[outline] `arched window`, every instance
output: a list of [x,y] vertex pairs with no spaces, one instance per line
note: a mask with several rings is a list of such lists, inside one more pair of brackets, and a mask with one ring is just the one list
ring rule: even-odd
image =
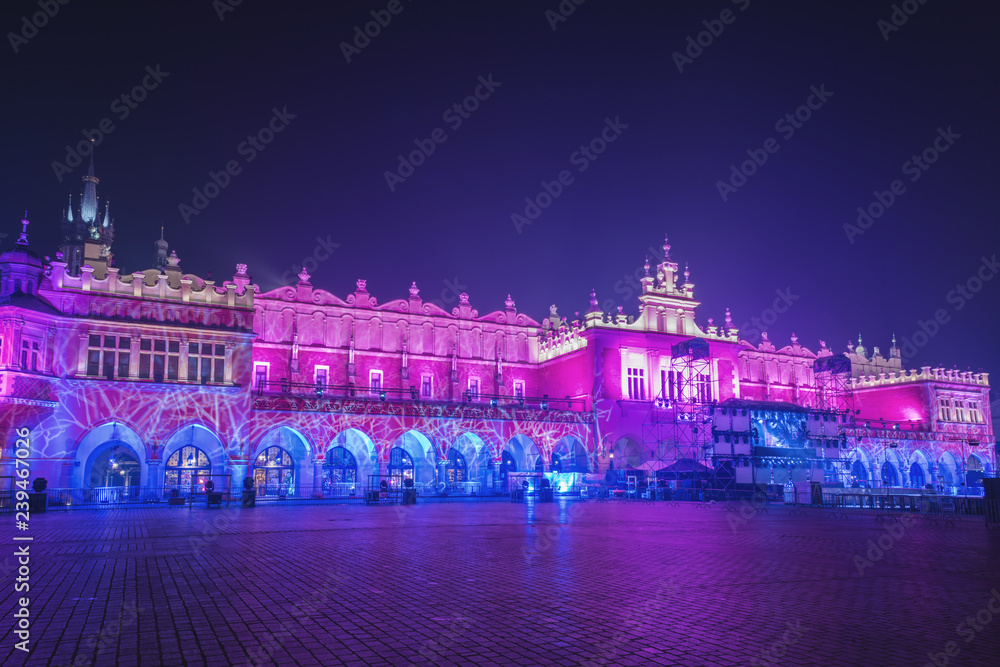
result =
[[866,486],[867,480],[868,478],[867,471],[864,464],[859,460],[855,460],[852,465],[851,470],[852,486],[856,485],[862,487]]
[[403,449],[399,447],[393,447],[390,451],[390,456],[388,466],[388,471],[389,475],[400,475],[405,479],[414,479],[414,464],[412,459],[408,453]]
[[926,477],[922,467],[921,467],[919,463],[914,462],[911,466],[910,471],[910,488],[923,488],[926,484]]
[[458,451],[454,449],[449,451],[449,460],[446,469],[446,475],[447,485],[451,487],[467,481],[468,476],[466,458]]
[[294,463],[291,455],[281,447],[271,446],[262,451],[255,460],[253,468],[253,478],[259,494],[284,496],[294,492]]
[[558,454],[552,454],[551,472],[563,472],[563,466],[562,457]]
[[355,457],[346,447],[338,446],[328,450],[324,467],[324,492],[342,492],[353,493],[357,480],[357,462]]
[[898,475],[895,466],[889,462],[884,462],[881,469],[882,485],[885,487],[898,487]]
[[204,492],[204,483],[209,480],[211,473],[211,464],[206,454],[200,449],[192,445],[188,445],[176,450],[168,459],[165,466],[165,486],[169,489],[192,490],[192,480],[197,479],[198,485],[195,491]]

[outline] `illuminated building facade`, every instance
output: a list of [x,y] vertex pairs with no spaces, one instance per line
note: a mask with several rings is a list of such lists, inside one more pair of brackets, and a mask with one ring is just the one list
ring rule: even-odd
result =
[[756,347],[741,339],[727,309],[723,323],[698,324],[691,274],[679,271],[665,242],[662,262],[646,269],[637,316],[601,313],[595,294],[583,318],[570,322],[553,309],[541,323],[518,311],[510,296],[499,310],[481,314],[464,294],[451,312],[423,300],[415,283],[406,297],[379,304],[361,279],[345,298],[314,287],[304,270],[296,284],[261,293],[242,264],[221,284],[186,273],[162,236],[154,243],[156,268],[124,274],[113,262],[113,222],[99,210],[92,164],[79,210],[64,212],[62,246],[52,261],[29,250],[26,219],[14,248],[0,255],[0,474],[12,475],[11,447],[17,428],[30,428],[33,448],[32,476],[45,477],[53,488],[133,487],[143,489],[182,488],[211,475],[251,476],[268,493],[294,496],[351,494],[375,472],[411,477],[423,493],[499,491],[511,471],[602,473],[613,467],[700,477],[715,488],[817,481],[846,486],[924,488],[929,484],[947,493],[966,493],[963,483],[996,471],[987,374],[929,368],[904,370],[895,343],[886,356],[859,343],[842,354],[805,348],[795,337],[780,350],[765,336]]

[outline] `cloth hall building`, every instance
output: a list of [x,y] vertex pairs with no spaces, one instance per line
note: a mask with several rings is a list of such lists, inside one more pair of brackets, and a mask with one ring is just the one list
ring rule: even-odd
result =
[[314,287],[304,270],[295,283],[262,293],[240,263],[231,279],[217,282],[184,272],[160,234],[153,269],[121,270],[112,250],[115,226],[106,205],[101,208],[92,164],[78,206],[71,200],[62,217],[62,241],[54,259],[43,258],[29,246],[28,220],[23,220],[18,240],[0,258],[0,475],[14,475],[13,447],[19,431],[30,431],[32,477],[46,477],[50,488],[87,489],[123,486],[164,492],[209,478],[254,481],[292,496],[349,495],[376,473],[411,477],[422,493],[503,491],[511,471],[576,472],[578,480],[609,479],[608,469],[691,480],[713,488],[819,481],[829,486],[934,488],[947,494],[976,493],[979,477],[996,474],[987,374],[931,368],[904,369],[895,342],[886,355],[859,342],[843,352],[803,346],[795,337],[780,348],[765,337],[755,346],[742,339],[728,312],[721,324],[698,317],[693,285],[663,245],[662,262],[646,268],[636,315],[602,313],[592,293],[590,311],[572,322],[553,310],[540,322],[517,310],[511,297],[494,309],[477,309],[465,293],[450,312],[422,299],[417,284],[382,303],[358,279],[353,292],[342,296]]

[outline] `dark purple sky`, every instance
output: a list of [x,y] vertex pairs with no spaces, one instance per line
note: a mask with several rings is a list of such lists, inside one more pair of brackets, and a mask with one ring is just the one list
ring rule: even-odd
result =
[[[996,332],[1000,280],[992,280],[961,307],[947,295],[998,251],[996,187],[1000,154],[996,6],[987,2],[926,2],[886,39],[877,22],[891,19],[891,2],[634,2],[586,1],[553,30],[545,12],[559,9],[559,0],[491,2],[402,2],[402,10],[348,63],[340,46],[389,2],[281,3],[245,0],[220,20],[216,3],[98,3],[71,0],[28,41],[5,39],[3,127],[6,131],[0,211],[9,235],[26,207],[31,212],[33,248],[54,254],[60,211],[68,193],[79,194],[81,167],[58,181],[52,165],[106,117],[116,126],[96,150],[101,195],[111,199],[117,229],[116,256],[123,271],[148,267],[161,222],[186,271],[223,279],[242,261],[263,289],[273,288],[324,239],[340,246],[314,270],[313,283],[343,296],[360,276],[381,301],[402,297],[414,279],[426,297],[450,306],[465,289],[480,312],[501,308],[509,291],[521,309],[541,320],[554,302],[564,316],[587,308],[589,289],[634,313],[635,293],[622,281],[669,232],[675,260],[690,263],[703,322],[732,308],[737,325],[766,312],[782,289],[798,298],[770,327],[772,340],[783,346],[793,331],[813,350],[822,338],[838,350],[862,331],[866,344],[888,348],[891,334],[910,337],[940,308],[948,319],[909,362],[1000,371]],[[390,191],[384,173],[439,127],[448,136],[413,174]],[[187,225],[179,207],[232,159],[242,171]],[[564,169],[574,180],[532,224],[517,231],[511,217]],[[716,184],[771,137],[779,149],[725,202]],[[844,227],[898,178],[906,189],[871,227],[849,242]],[[268,124],[276,107],[296,116],[251,163],[239,145]],[[582,173],[572,153],[599,135],[608,117],[628,126]],[[475,91],[481,76],[501,84],[455,130],[442,113]],[[915,182],[903,165],[949,127],[957,138]],[[125,119],[119,97],[141,82],[147,66],[169,73]],[[832,93],[792,135],[776,122],[808,101],[812,86]],[[674,54],[707,27],[725,29],[679,73]],[[22,17],[38,11],[37,0],[9,0],[0,23],[5,33],[22,31]]]

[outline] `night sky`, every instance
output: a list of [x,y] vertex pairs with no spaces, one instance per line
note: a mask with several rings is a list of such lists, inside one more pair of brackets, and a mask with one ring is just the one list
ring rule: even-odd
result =
[[[8,0],[3,7],[4,152],[0,209],[9,247],[24,209],[30,211],[32,248],[53,256],[66,195],[79,196],[85,165],[57,174],[86,130],[114,124],[95,149],[100,196],[110,199],[117,232],[114,253],[123,272],[150,267],[160,224],[187,272],[226,280],[241,261],[265,291],[288,281],[308,255],[330,258],[311,263],[314,284],[344,297],[361,277],[380,302],[403,297],[414,280],[425,298],[451,308],[465,290],[481,314],[500,308],[509,291],[520,309],[541,321],[555,303],[564,317],[586,310],[591,287],[604,307],[635,313],[637,292],[629,281],[668,232],[674,260],[690,264],[702,324],[731,307],[737,326],[765,316],[771,340],[783,347],[793,332],[813,351],[821,338],[838,351],[859,334],[887,353],[892,333],[909,340],[941,308],[942,325],[908,356],[908,363],[1000,371],[996,331],[1000,279],[972,285],[967,297],[952,289],[1000,269],[982,261],[1000,254],[997,220],[1000,96],[995,2],[908,1],[895,12],[890,2],[653,2],[565,1],[280,3],[258,0],[170,3],[49,2],[59,10],[37,33],[21,19],[39,12],[38,0]],[[183,209],[232,160],[237,175],[187,223]],[[441,142],[403,181],[385,174],[436,132]],[[514,223],[544,188],[559,193],[529,224]],[[865,229],[844,229],[878,199],[893,202]],[[277,109],[283,128],[261,151],[246,142],[271,123]],[[743,184],[731,172],[753,156],[768,158]],[[614,125],[604,153],[577,152]],[[366,41],[355,34],[374,20],[371,11],[388,23]],[[909,162],[939,139],[934,164]],[[767,314],[781,292],[789,308],[775,319]],[[121,99],[146,79],[142,102]],[[468,113],[452,109],[479,89]]]

